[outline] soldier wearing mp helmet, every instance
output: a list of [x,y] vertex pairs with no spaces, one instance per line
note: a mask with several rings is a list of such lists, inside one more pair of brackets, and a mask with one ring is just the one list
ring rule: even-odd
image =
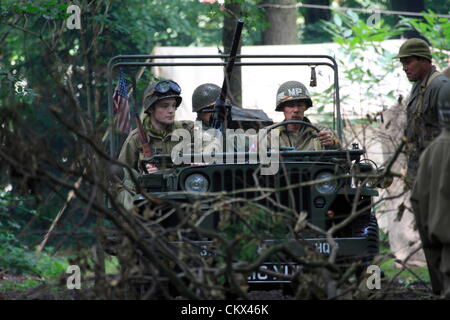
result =
[[[279,127],[275,129],[279,131],[279,145],[293,147],[298,150],[311,150],[334,149],[340,148],[340,143],[331,130],[323,126],[319,126],[320,132],[308,126],[300,124],[290,124],[288,125]],[[284,121],[293,120],[299,120],[311,123],[311,121],[304,115],[305,111],[313,106],[313,102],[305,85],[297,81],[287,81],[280,86],[277,92],[276,101],[276,111],[284,112]]]

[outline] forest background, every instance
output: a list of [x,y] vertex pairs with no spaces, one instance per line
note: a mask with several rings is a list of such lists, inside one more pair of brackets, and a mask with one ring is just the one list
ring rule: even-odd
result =
[[[67,203],[69,193],[81,185],[86,195],[95,194],[95,183],[87,178],[79,182],[80,177],[86,178],[92,168],[88,156],[102,141],[107,128],[106,66],[109,59],[120,54],[150,54],[155,46],[218,46],[227,52],[236,16],[246,20],[241,45],[265,45],[337,42],[357,66],[340,75],[359,83],[380,83],[384,75],[375,75],[362,67],[367,64],[363,52],[384,40],[415,36],[425,36],[435,49],[436,64],[441,68],[448,66],[447,53],[450,49],[450,23],[448,17],[441,17],[450,13],[450,2],[425,0],[417,1],[323,0],[298,2],[293,0],[266,0],[230,1],[220,4],[215,1],[177,0],[72,1],[81,9],[81,29],[68,29],[66,24],[68,3],[64,1],[21,1],[1,0],[0,5],[0,241],[0,274],[23,274],[35,276],[33,286],[39,279],[56,276],[64,272],[72,253],[95,243],[96,216],[92,212],[96,199],[77,197]],[[380,52],[378,62],[386,72],[398,67],[389,52]],[[62,209],[63,214],[41,253],[37,255],[36,251],[57,215]],[[141,89],[152,77],[145,72],[139,84]],[[390,95],[393,105],[398,97],[391,91]],[[375,12],[380,12],[380,20],[372,18]],[[402,14],[383,13],[383,11],[401,11]],[[318,5],[326,8],[313,8],[306,5]],[[409,11],[423,16],[407,15]],[[316,99],[327,99],[324,93]],[[366,99],[373,99],[368,90]],[[99,144],[84,143],[92,140]],[[339,10],[348,7],[354,10]]]

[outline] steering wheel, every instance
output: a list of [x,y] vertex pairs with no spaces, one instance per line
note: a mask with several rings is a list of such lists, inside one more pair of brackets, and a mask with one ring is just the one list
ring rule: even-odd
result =
[[314,125],[309,122],[304,121],[300,120],[287,120],[289,121],[285,121],[266,127],[265,129],[267,130],[267,134],[272,130],[280,126],[286,126],[290,124],[300,124],[308,126],[312,128],[318,132],[320,132],[320,129]]

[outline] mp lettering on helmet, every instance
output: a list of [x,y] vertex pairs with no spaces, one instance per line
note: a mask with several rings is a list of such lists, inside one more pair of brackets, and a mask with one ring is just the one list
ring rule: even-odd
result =
[[303,88],[291,88],[293,89],[288,89],[288,95],[291,96],[296,96],[304,93],[302,89]]

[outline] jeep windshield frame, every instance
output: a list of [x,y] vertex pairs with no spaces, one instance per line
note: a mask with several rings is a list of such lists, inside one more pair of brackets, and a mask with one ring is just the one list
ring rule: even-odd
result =
[[[205,67],[208,66],[219,66],[226,67],[227,61],[229,55],[224,54],[220,55],[119,55],[110,59],[107,65],[107,78],[108,82],[107,87],[108,100],[109,140],[109,148],[110,156],[114,157],[116,153],[116,137],[114,127],[113,94],[113,78],[114,70],[122,67],[126,68],[143,67],[168,67],[191,66]],[[333,116],[333,127],[338,137],[342,142],[342,128],[340,102],[338,68],[337,62],[332,56],[326,55],[237,55],[237,60],[234,67],[251,66],[305,66],[309,67],[326,66],[330,67],[333,71],[334,75],[333,80],[334,95]],[[221,62],[183,62],[183,59],[221,59]],[[270,61],[270,59],[297,59],[300,61]],[[242,61],[244,59],[266,59],[262,62]],[[166,62],[160,62],[161,59],[173,59],[176,61]]]

